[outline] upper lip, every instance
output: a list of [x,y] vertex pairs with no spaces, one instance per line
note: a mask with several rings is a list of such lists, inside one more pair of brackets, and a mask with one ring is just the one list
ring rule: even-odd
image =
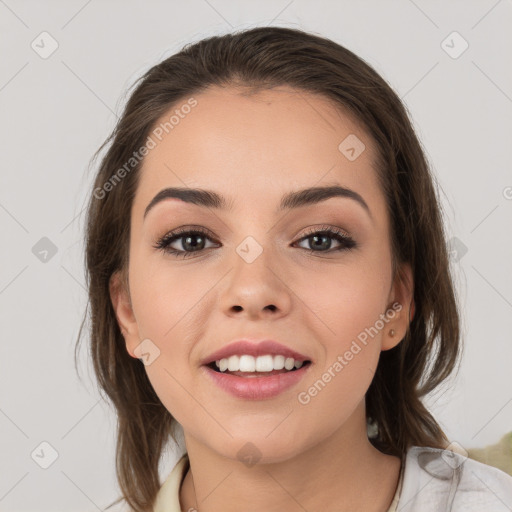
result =
[[241,355],[246,354],[255,357],[269,354],[272,355],[281,355],[292,358],[298,361],[312,360],[310,358],[284,345],[273,340],[266,339],[259,341],[240,340],[232,342],[207,356],[200,364],[207,365],[215,361],[235,355]]

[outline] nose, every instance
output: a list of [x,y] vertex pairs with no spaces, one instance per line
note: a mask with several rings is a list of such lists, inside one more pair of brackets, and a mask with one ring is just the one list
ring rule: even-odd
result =
[[290,278],[276,265],[272,265],[269,258],[262,253],[253,262],[248,263],[241,258],[234,262],[234,266],[227,277],[228,283],[224,290],[220,299],[221,306],[226,315],[239,317],[244,316],[252,320],[260,318],[270,318],[275,319],[288,314],[292,303],[292,292],[288,282]]

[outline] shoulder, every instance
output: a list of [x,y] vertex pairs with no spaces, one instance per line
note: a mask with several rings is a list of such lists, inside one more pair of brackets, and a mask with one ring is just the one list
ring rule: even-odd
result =
[[484,510],[488,512],[503,512],[512,510],[512,476],[498,469],[449,450],[427,447],[412,446],[408,451],[405,461],[405,466],[398,510],[405,512],[449,511],[480,512]]

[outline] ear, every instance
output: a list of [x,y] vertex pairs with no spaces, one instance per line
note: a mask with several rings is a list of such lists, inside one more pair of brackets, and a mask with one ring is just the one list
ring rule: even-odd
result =
[[109,288],[110,296],[116,316],[119,327],[125,339],[126,347],[128,352],[132,357],[137,358],[134,352],[135,348],[140,344],[139,337],[138,326],[133,311],[127,281],[121,271],[117,271],[111,277],[109,283]]
[[[405,336],[409,326],[413,318],[415,309],[414,302],[414,282],[412,270],[409,263],[403,263],[397,270],[390,292],[387,315],[390,319],[386,325],[383,335],[382,344],[382,350],[388,350],[394,348]],[[389,331],[394,331],[392,337]]]

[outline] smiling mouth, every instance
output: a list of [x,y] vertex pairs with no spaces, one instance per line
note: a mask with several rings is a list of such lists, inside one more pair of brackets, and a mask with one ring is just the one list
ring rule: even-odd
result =
[[231,375],[241,377],[268,377],[273,375],[291,373],[296,371],[299,369],[304,368],[310,365],[312,361],[306,360],[302,364],[299,368],[295,367],[290,370],[284,368],[279,370],[265,371],[230,371],[228,370],[222,371],[216,366],[215,360],[205,366],[218,373],[223,374]]

